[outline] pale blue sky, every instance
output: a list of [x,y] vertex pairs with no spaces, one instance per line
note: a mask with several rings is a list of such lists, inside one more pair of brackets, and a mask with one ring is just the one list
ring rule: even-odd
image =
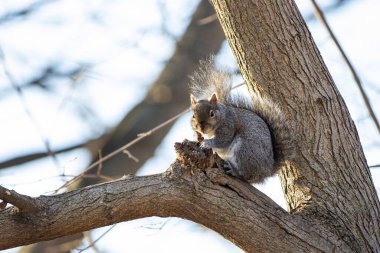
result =
[[[0,24],[0,46],[4,53],[6,67],[18,84],[22,84],[49,63],[59,63],[61,69],[69,69],[84,63],[89,64],[88,71],[72,90],[68,80],[55,84],[53,93],[42,92],[38,89],[29,89],[25,92],[24,101],[35,119],[35,123],[27,116],[22,102],[14,91],[0,99],[0,140],[0,161],[22,153],[45,150],[41,137],[48,139],[53,149],[91,138],[116,124],[132,106],[144,96],[146,89],[160,72],[163,62],[171,56],[175,39],[180,37],[198,1],[172,0],[164,1],[166,26],[171,36],[162,35],[162,16],[157,0],[138,1],[118,0],[113,1],[97,0],[60,0],[47,5],[26,18]],[[175,218],[166,219],[150,218],[117,225],[113,230],[97,243],[97,247],[108,252],[224,252],[241,252],[238,248],[201,226]],[[380,118],[380,77],[378,73],[380,66],[380,35],[378,31],[380,2],[375,0],[352,0],[344,6],[327,14],[328,19],[339,40],[360,74],[376,113]],[[351,75],[323,26],[317,20],[308,24],[316,42],[357,126],[369,165],[380,164],[380,136],[370,119]],[[62,185],[62,179],[54,177],[64,170],[68,174],[78,174],[89,162],[90,158],[85,150],[78,149],[58,156],[60,165],[55,164],[51,158],[43,159],[14,168],[0,170],[0,184],[33,196],[50,192]],[[193,137],[188,115],[180,119],[160,146],[155,155],[138,174],[150,174],[164,171],[174,159],[173,142]],[[276,176],[258,187],[285,208],[279,181]],[[10,10],[18,8],[34,1],[1,0],[0,5],[0,16]],[[102,123],[95,126],[84,120],[78,112],[77,100],[82,102],[93,111],[93,121]],[[230,67],[234,60],[228,46],[225,42],[217,62],[222,66]],[[0,68],[0,93],[11,86],[1,63]],[[310,1],[298,1],[301,11],[304,15],[312,12]],[[380,189],[380,168],[371,170],[378,193]],[[94,239],[107,229],[102,227],[93,233]],[[318,1],[325,4],[331,1]],[[13,249],[6,252],[17,252]]]

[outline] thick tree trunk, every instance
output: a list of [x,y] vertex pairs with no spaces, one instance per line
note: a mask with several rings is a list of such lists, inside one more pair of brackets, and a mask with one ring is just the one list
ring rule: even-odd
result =
[[287,116],[292,131],[297,139],[298,156],[295,163],[282,170],[281,179],[290,212],[303,214],[305,218],[322,222],[347,242],[354,251],[380,252],[380,228],[379,201],[371,177],[356,129],[345,104],[335,85],[307,28],[293,0],[284,1],[244,0],[240,1],[226,0],[212,0],[212,1],[250,92],[261,92],[280,104]]
[[201,150],[195,143],[191,148],[177,149],[178,161],[164,174],[120,180],[108,184],[98,185],[55,196],[32,199],[0,189],[0,198],[20,204],[20,213],[10,208],[0,211],[0,249],[54,238],[126,220],[150,216],[176,216],[195,221],[216,231],[248,252],[380,252],[379,233],[379,203],[355,128],[344,103],[332,80],[296,7],[292,1],[281,2],[281,6],[275,1],[231,0],[212,0],[239,63],[242,72],[251,92],[257,91],[269,96],[283,108],[296,139],[299,156],[280,173],[290,212],[285,212],[266,196],[248,184],[227,176],[217,169],[208,168],[213,161],[208,152]]

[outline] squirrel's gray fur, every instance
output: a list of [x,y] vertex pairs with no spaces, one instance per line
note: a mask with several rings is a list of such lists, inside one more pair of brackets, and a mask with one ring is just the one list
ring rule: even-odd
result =
[[[203,145],[212,148],[228,165],[228,172],[232,175],[252,183],[260,183],[266,178],[275,174],[285,161],[293,158],[294,150],[293,142],[283,114],[277,105],[267,98],[255,95],[251,103],[243,96],[231,93],[232,86],[231,78],[227,73],[215,69],[212,58],[200,62],[199,68],[190,78],[190,89],[194,116],[192,122],[194,129],[198,132],[209,129],[202,134],[204,138]],[[208,117],[211,110],[213,117]]]

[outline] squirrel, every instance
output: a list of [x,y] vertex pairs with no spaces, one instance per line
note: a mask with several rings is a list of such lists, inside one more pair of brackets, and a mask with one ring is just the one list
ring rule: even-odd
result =
[[230,75],[215,68],[212,57],[200,62],[199,68],[190,78],[190,98],[193,115],[191,123],[202,145],[209,148],[223,160],[226,173],[251,183],[260,183],[277,172],[286,160],[291,160],[294,155],[293,141],[283,113],[276,104],[267,98],[254,95],[251,103],[244,97],[237,94],[231,94],[232,86],[232,80]]

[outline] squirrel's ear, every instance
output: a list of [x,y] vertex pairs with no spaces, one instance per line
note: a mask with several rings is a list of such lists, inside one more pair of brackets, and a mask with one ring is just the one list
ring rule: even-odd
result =
[[218,98],[217,97],[216,93],[213,93],[210,99],[210,103],[216,105],[217,103]]
[[190,96],[191,102],[191,106],[194,107],[197,102],[195,96],[191,94]]

